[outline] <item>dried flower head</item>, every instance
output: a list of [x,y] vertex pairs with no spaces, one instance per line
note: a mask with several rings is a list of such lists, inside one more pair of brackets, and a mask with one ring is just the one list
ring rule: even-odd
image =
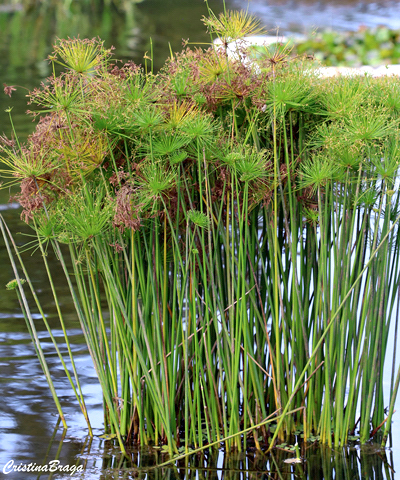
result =
[[11,97],[13,91],[16,91],[16,88],[13,86],[9,86],[5,83],[3,83],[4,89],[4,93],[10,97]]
[[134,189],[128,182],[118,190],[116,195],[115,202],[114,211],[113,226],[121,231],[125,229],[131,229],[134,231],[139,230],[141,223],[139,216],[139,208],[135,208],[134,203]]

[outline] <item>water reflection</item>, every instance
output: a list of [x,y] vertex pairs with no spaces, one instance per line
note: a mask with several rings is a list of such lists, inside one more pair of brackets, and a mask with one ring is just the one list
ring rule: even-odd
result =
[[[375,27],[381,24],[393,29],[400,29],[400,2],[391,0],[382,0],[378,1],[372,0],[294,0],[253,0],[248,3],[250,12],[260,17],[269,29],[274,29],[278,26],[280,33],[308,33],[316,29],[320,30],[328,28],[341,31],[347,31],[356,30],[362,25],[369,27]],[[243,0],[231,0],[236,8],[243,7]]]
[[[43,457],[14,463],[21,468],[29,462],[36,465],[35,469],[44,468],[58,468],[68,472],[75,471],[73,478],[81,478],[87,480],[135,479],[152,480],[172,479],[189,480],[265,480],[269,479],[284,480],[321,480],[341,479],[358,480],[394,480],[393,458],[390,453],[384,452],[377,453],[372,447],[359,449],[351,448],[336,452],[314,446],[307,446],[302,463],[292,464],[284,462],[292,457],[288,453],[280,451],[268,455],[260,453],[239,453],[228,455],[216,450],[182,460],[168,467],[157,468],[156,465],[166,461],[168,457],[150,448],[128,453],[127,457],[121,456],[111,442],[86,438],[80,441],[68,435],[68,432],[56,429],[54,431]],[[33,474],[24,473],[23,479],[33,479],[68,478],[72,475],[58,472],[55,477],[46,472]],[[12,478],[17,474],[12,472],[8,478]],[[10,462],[7,466],[9,472],[12,468]]]

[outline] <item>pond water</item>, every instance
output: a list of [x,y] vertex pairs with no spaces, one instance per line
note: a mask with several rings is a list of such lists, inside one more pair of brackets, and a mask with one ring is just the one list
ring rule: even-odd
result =
[[[273,29],[277,26],[282,34],[292,33],[308,33],[317,29],[350,30],[356,30],[361,26],[373,27],[382,25],[395,29],[400,28],[400,2],[389,0],[368,1],[362,0],[300,0],[251,0],[248,5],[249,11],[260,17],[268,28]],[[243,0],[232,0],[233,6],[243,8]]]
[[[283,460],[291,456],[279,451],[268,457],[251,453],[225,456],[220,452],[190,459],[189,464],[171,468],[148,470],[163,460],[161,453],[142,451],[132,453],[130,461],[121,457],[112,443],[101,439],[103,419],[101,393],[82,335],[60,272],[58,288],[75,359],[77,363],[95,436],[88,438],[85,423],[77,407],[73,393],[60,368],[44,328],[39,332],[64,410],[69,428],[65,433],[57,423],[56,409],[45,381],[14,292],[5,291],[4,286],[13,276],[4,245],[0,239],[0,478],[20,480],[64,478],[61,473],[13,472],[2,471],[7,463],[46,465],[56,459],[64,466],[83,465],[84,472],[65,473],[65,478],[80,478],[84,480],[121,478],[254,479],[280,478],[329,479],[333,478],[366,479],[395,479],[395,470],[400,470],[400,403],[398,399],[393,429],[392,448],[380,453],[373,444],[362,448],[356,446],[336,452],[309,445],[305,454],[307,461],[304,465],[285,464]],[[108,46],[116,45],[116,58],[132,58],[141,64],[144,52],[153,48],[155,68],[160,68],[169,51],[168,41],[174,51],[180,49],[182,38],[200,42],[209,41],[199,18],[207,12],[203,0],[145,0],[139,3],[120,0],[118,10],[113,7],[92,9],[76,1],[70,2],[70,10],[64,11],[61,2],[53,2],[52,8],[46,8],[45,1],[25,12],[14,2],[0,2],[0,82],[18,86],[11,99],[0,93],[0,133],[10,134],[11,129],[6,108],[12,107],[13,121],[22,139],[32,131],[34,125],[26,115],[26,89],[32,89],[51,73],[46,59],[55,37],[92,37],[98,34]],[[356,29],[361,23],[371,26],[381,24],[400,28],[400,2],[280,1],[252,0],[248,10],[257,14],[270,29],[278,24],[282,32],[302,32],[308,28],[329,26],[338,29]],[[66,348],[40,258],[25,251],[24,257],[52,328],[63,352]],[[17,232],[29,233],[29,229],[19,221],[19,206],[8,202],[9,192],[0,191],[0,211],[21,246],[31,239]],[[223,9],[222,0],[209,0],[210,7],[217,13]],[[241,0],[229,0],[227,7],[246,7],[247,3]],[[385,383],[388,389],[390,379],[390,366],[388,364]],[[57,269],[57,261],[48,255],[53,267]],[[4,8],[5,3],[13,4],[13,8]]]

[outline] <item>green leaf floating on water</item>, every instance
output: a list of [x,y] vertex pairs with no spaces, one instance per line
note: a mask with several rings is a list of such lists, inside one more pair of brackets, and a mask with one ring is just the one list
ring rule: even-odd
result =
[[[14,279],[12,280],[6,284],[6,289],[9,290],[13,290],[17,288],[18,287],[18,283],[17,279]],[[20,281],[21,285],[27,282],[26,281],[25,279],[24,279],[20,279]]]
[[118,436],[115,434],[102,434],[104,435],[100,435],[99,438],[106,440],[111,440],[116,438]]

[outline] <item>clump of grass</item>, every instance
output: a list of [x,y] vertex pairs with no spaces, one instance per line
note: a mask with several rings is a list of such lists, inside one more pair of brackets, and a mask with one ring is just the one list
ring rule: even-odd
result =
[[[3,147],[1,157],[22,189],[17,196],[24,209],[23,217],[37,231],[38,245],[47,269],[46,248],[53,247],[63,269],[103,393],[106,431],[117,438],[122,451],[131,442],[142,445],[166,444],[169,453],[196,451],[224,442],[228,449],[271,449],[276,439],[287,440],[301,427],[306,439],[312,435],[329,445],[342,446],[358,427],[362,444],[391,420],[398,380],[389,399],[383,397],[382,374],[393,307],[399,282],[399,199],[396,180],[398,173],[398,111],[393,106],[394,79],[386,79],[382,91],[380,80],[367,77],[331,79],[329,85],[312,72],[305,59],[290,60],[285,54],[250,64],[241,54],[227,57],[225,49],[188,49],[173,55],[156,76],[131,63],[118,68],[110,62],[102,43],[71,39],[58,42],[55,52],[64,55],[68,73],[52,78],[30,96],[40,120],[25,146]],[[257,27],[247,13],[226,13],[218,18],[212,15],[205,23],[224,38],[233,39]],[[68,269],[59,243],[68,243],[72,269]],[[384,410],[390,401],[389,418]]]

